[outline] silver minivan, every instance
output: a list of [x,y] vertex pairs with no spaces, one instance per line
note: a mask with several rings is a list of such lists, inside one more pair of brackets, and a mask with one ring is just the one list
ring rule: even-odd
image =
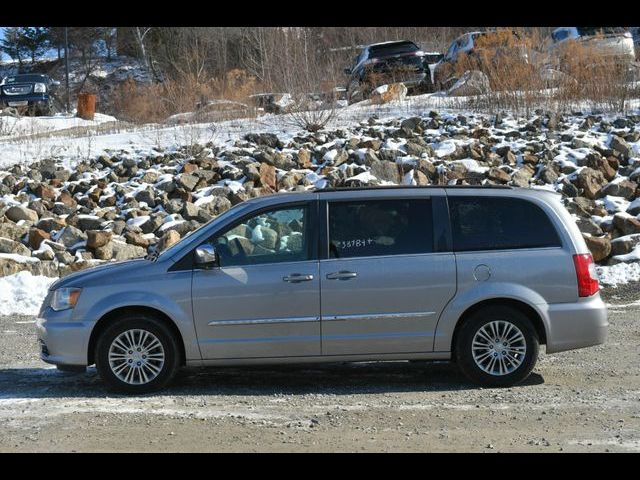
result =
[[180,366],[205,366],[352,361],[419,360],[453,360],[472,381],[487,386],[509,386],[524,380],[534,368],[541,343],[552,353],[604,343],[608,327],[606,307],[600,297],[594,263],[577,226],[562,204],[560,195],[549,191],[506,187],[437,187],[433,186],[321,190],[264,196],[238,204],[158,255],[98,267],[67,276],[52,285],[36,321],[42,360],[65,370],[82,370],[93,363],[109,387],[129,393],[142,393],[166,386]]

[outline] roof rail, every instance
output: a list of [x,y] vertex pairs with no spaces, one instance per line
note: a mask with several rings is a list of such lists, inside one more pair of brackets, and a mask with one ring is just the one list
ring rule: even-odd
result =
[[381,186],[359,187],[342,187],[320,188],[315,188],[310,190],[316,193],[328,192],[345,191],[373,190],[398,189],[428,189],[433,188],[456,189],[514,189],[514,187],[507,185],[431,185],[419,186],[395,185]]

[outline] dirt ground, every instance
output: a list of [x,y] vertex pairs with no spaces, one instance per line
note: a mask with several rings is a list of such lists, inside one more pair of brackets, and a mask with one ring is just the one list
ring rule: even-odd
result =
[[605,297],[610,306],[610,332],[606,345],[552,355],[542,354],[535,371],[525,383],[509,389],[482,389],[469,384],[453,365],[446,363],[419,363],[397,362],[251,368],[191,369],[183,371],[175,383],[163,393],[141,397],[121,396],[106,392],[93,368],[83,375],[64,374],[38,360],[32,317],[0,317],[0,452],[61,451],[204,451],[227,452],[332,451],[347,452],[370,451],[471,451],[490,452],[513,451],[603,451],[620,452],[640,450],[640,286],[632,285],[608,292]]

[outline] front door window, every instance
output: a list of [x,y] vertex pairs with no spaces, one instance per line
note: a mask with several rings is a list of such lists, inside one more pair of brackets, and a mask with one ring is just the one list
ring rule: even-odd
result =
[[221,266],[227,267],[311,260],[308,227],[308,209],[305,205],[300,207],[280,209],[261,213],[236,225],[214,238],[213,242],[220,257]]

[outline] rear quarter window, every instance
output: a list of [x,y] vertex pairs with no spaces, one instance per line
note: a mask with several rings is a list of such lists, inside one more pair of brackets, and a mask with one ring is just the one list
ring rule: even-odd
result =
[[432,204],[430,199],[386,199],[384,200],[338,201],[329,203],[329,248],[330,258],[347,258],[377,256],[422,254],[434,252]]
[[452,225],[453,247],[455,251],[470,251],[555,247],[561,247],[561,241],[555,228],[545,212],[539,207],[531,202],[522,199],[499,197],[448,197]]

